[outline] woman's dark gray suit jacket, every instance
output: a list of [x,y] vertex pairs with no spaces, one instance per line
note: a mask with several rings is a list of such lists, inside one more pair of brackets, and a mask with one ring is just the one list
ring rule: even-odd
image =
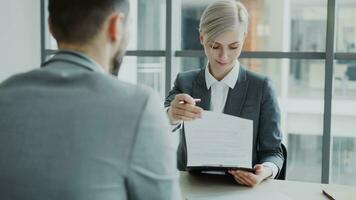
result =
[[[252,161],[253,165],[268,162],[275,163],[280,170],[284,161],[281,146],[282,134],[280,128],[280,112],[277,100],[268,78],[256,74],[247,70],[241,65],[237,82],[233,89],[230,88],[223,113],[253,120],[253,150]],[[165,107],[169,107],[176,94],[185,93],[190,95],[194,98],[198,98],[202,100],[196,104],[205,110],[209,110],[210,104],[210,88],[208,91],[205,80],[205,69],[183,72],[178,74],[173,87],[169,93],[165,101]],[[178,159],[178,169],[185,170],[187,161],[186,156],[186,151],[184,131],[181,131],[180,143],[177,151]]]

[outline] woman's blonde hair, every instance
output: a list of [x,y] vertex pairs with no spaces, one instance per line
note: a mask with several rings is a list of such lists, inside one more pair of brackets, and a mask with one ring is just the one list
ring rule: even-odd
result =
[[207,7],[204,11],[202,15],[200,20],[199,31],[204,37],[204,44],[210,41],[213,41],[216,37],[225,32],[230,31],[241,31],[241,33],[246,33],[248,28],[248,14],[247,10],[244,5],[240,2],[233,0],[219,0],[214,2]]

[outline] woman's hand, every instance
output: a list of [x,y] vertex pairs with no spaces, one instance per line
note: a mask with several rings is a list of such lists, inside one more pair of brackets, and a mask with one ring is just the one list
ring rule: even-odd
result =
[[201,116],[203,109],[195,105],[197,100],[192,98],[190,95],[186,94],[177,94],[174,99],[171,103],[171,105],[168,110],[168,115],[171,124],[176,124],[182,121],[189,121],[193,120],[197,118],[201,118]]
[[256,169],[255,173],[248,172],[240,170],[230,170],[228,171],[234,178],[239,184],[246,186],[253,187],[259,184],[264,180],[272,175],[272,169],[268,167],[266,167],[260,164],[256,164],[254,168]]

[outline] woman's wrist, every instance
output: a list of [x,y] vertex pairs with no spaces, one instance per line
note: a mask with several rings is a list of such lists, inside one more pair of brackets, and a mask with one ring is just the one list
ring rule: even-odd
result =
[[181,122],[178,120],[174,119],[174,118],[171,112],[171,107],[168,107],[166,111],[169,121],[171,125],[177,125]]
[[262,166],[264,167],[264,173],[263,180],[265,180],[269,178],[273,175],[273,171],[270,167],[266,166]]

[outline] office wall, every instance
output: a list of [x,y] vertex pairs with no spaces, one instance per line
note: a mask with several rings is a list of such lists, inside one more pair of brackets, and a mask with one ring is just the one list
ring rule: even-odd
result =
[[21,0],[0,0],[0,74],[0,82],[12,75],[20,72],[24,72],[39,67],[40,63],[40,1],[36,0],[35,1]]

